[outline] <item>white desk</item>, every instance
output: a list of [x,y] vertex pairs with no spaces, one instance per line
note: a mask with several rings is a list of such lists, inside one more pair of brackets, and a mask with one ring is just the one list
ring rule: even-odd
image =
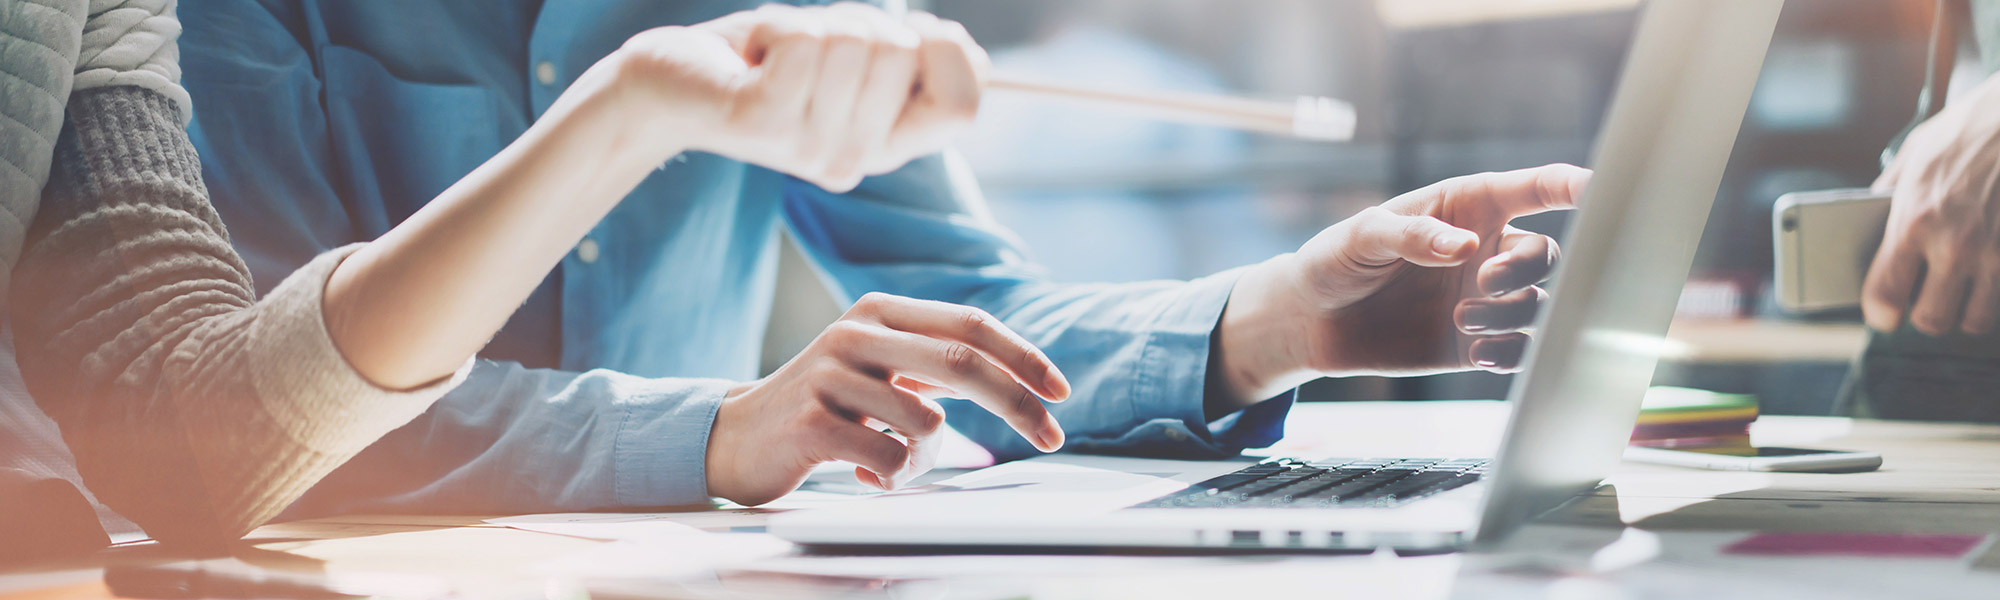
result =
[[[765,537],[758,534],[728,534],[642,552],[592,540],[499,528],[474,517],[362,516],[270,525],[255,532],[246,545],[246,559],[260,565],[327,573],[332,579],[365,581],[386,574],[444,582],[471,597],[573,597],[585,587],[558,573],[581,564],[649,576],[651,580],[591,584],[597,590],[646,595],[743,598],[799,596],[928,598],[1289,597],[1702,597],[1707,600],[1785,597],[2000,597],[2000,553],[1991,543],[1950,559],[1734,556],[1719,550],[1754,531],[1952,533],[1983,535],[2000,532],[2000,426],[1921,424],[1799,417],[1765,417],[1754,430],[1757,441],[1874,450],[1886,455],[1883,471],[1848,475],[1726,473],[1626,464],[1609,480],[1612,486],[1559,510],[1514,536],[1506,552],[1489,555],[1127,556],[945,556],[825,557],[785,550],[710,573],[704,564]],[[1490,453],[1497,442],[1505,406],[1490,402],[1319,404],[1301,406],[1288,424],[1289,438],[1273,451],[1287,454],[1473,456]],[[104,597],[93,564],[71,570],[0,576],[0,598]],[[138,547],[109,551],[98,563],[164,561],[157,549]],[[700,513],[684,517],[721,528],[756,523],[756,514]]]

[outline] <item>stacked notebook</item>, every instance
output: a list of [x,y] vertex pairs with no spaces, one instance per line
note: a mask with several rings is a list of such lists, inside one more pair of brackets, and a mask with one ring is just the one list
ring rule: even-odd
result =
[[1759,416],[1756,397],[1749,395],[1720,393],[1688,388],[1657,386],[1649,390],[1642,404],[1642,409],[1631,439],[1631,444],[1659,447],[1714,446],[1749,446],[1749,425]]

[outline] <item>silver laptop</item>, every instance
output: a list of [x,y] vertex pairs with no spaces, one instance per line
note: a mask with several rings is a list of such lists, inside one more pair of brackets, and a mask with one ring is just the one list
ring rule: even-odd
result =
[[1513,411],[1495,459],[1316,458],[1251,461],[1181,461],[1056,454],[973,471],[924,489],[778,515],[769,523],[772,534],[804,544],[1184,548],[1450,549],[1498,540],[1527,521],[1597,486],[1619,460],[1664,343],[1664,338],[1770,40],[1782,0],[1656,0],[1646,5],[1593,159],[1596,173],[1574,218],[1554,299],[1540,319],[1526,369],[1511,391]]

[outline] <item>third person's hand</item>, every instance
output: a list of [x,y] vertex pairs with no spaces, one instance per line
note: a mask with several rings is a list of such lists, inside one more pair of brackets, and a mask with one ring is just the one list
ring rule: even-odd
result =
[[1906,323],[1924,334],[1943,335],[1954,331],[1975,334],[1991,333],[2000,321],[2000,197],[2000,113],[2000,77],[1992,77],[1964,98],[1958,100],[1912,132],[1874,188],[1892,194],[1891,210],[1883,242],[1870,268],[1864,285],[1863,306],[1866,322],[1877,331],[1893,331]]

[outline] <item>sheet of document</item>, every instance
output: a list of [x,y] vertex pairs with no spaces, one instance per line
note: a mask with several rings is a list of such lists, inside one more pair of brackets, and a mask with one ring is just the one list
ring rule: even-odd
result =
[[515,529],[605,541],[674,541],[687,536],[718,532],[755,530],[760,532],[769,516],[777,510],[748,509],[655,513],[562,513],[527,515],[489,519],[484,522]]

